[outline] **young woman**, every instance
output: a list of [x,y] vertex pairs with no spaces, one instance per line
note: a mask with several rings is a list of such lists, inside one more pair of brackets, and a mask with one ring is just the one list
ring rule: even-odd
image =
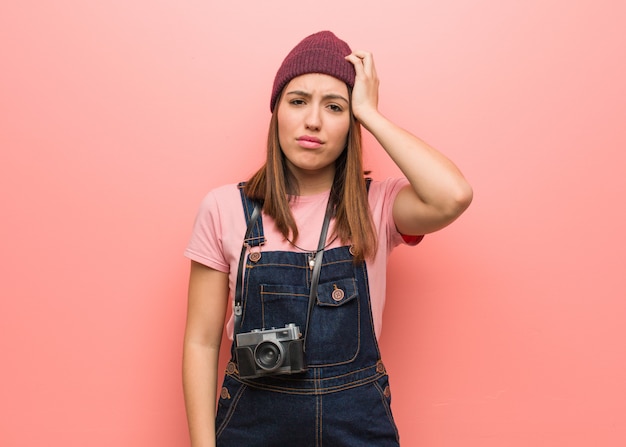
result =
[[[399,243],[417,244],[425,234],[441,229],[456,219],[471,204],[472,189],[452,162],[416,137],[387,120],[377,109],[378,80],[372,55],[365,51],[351,51],[348,45],[327,30],[305,38],[288,55],[276,74],[270,104],[271,112],[266,162],[245,184],[224,186],[209,193],[202,203],[186,253],[191,261],[183,369],[185,398],[192,446],[398,446],[398,435],[391,413],[388,380],[377,345],[385,297],[385,272],[388,253]],[[370,131],[406,177],[373,182],[363,176],[360,125]],[[234,343],[215,414],[218,354],[230,295],[234,300],[233,315],[226,328]]]

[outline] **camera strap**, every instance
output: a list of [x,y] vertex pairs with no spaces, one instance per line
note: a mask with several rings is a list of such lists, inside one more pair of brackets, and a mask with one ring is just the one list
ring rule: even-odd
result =
[[334,207],[331,198],[333,196],[329,196],[326,209],[324,220],[321,231],[317,250],[314,255],[314,263],[312,271],[311,284],[305,328],[303,344],[303,351],[306,352],[306,341],[309,330],[308,329],[311,316],[315,301],[317,298],[317,290],[322,263],[323,253],[325,249],[328,230]]
[[255,224],[261,213],[261,205],[255,201],[255,205],[249,220],[245,235],[239,262],[238,270],[237,274],[233,314],[234,312],[234,339],[235,339],[241,325],[242,309],[242,298],[243,266],[246,250],[248,247],[247,241],[251,236]]
[[[306,337],[311,316],[315,301],[317,297],[317,290],[321,268],[324,249],[330,222],[333,212],[333,206],[332,202],[329,198],[321,231],[317,250],[314,255],[314,263],[312,271],[311,284],[304,335],[304,349],[306,349]],[[234,336],[235,340],[241,326],[242,308],[243,265],[246,251],[248,246],[244,241],[240,257],[237,275],[234,302]],[[245,240],[249,239],[256,223],[261,213],[261,205],[256,202],[254,208],[250,216],[244,239]]]

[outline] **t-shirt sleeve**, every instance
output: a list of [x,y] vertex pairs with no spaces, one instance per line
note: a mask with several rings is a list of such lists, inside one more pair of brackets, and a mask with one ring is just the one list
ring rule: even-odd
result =
[[219,202],[215,191],[211,191],[202,201],[195,219],[191,237],[187,246],[184,252],[185,256],[192,260],[224,273],[228,273],[230,269],[229,263],[226,260],[224,252],[222,236],[223,232]]
[[379,183],[381,189],[379,193],[382,200],[382,213],[385,219],[388,245],[389,250],[398,245],[403,244],[413,246],[418,244],[423,239],[424,235],[403,235],[398,231],[393,218],[393,204],[400,190],[410,182],[405,178],[396,178],[394,179],[388,179]]
[[404,243],[408,245],[413,246],[417,245],[424,237],[424,235],[406,235],[402,234],[402,239]]

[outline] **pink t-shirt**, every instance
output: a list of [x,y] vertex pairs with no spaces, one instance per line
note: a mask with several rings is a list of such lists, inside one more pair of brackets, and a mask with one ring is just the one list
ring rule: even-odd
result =
[[[234,295],[236,276],[246,225],[239,189],[235,183],[212,190],[203,200],[197,215],[190,241],[184,253],[190,259],[222,272],[229,273],[230,296]],[[416,245],[422,237],[405,238],[396,230],[392,215],[392,205],[399,190],[409,182],[405,179],[389,179],[382,182],[372,181],[368,195],[370,206],[378,237],[378,249],[375,259],[366,261],[367,266],[375,331],[378,338],[382,329],[382,318],[385,302],[387,258],[392,249],[400,243]],[[317,248],[329,192],[309,196],[300,196],[292,202],[292,213],[299,228],[299,237],[295,244],[306,251],[314,252]],[[264,233],[266,242],[261,251],[303,251],[295,248],[276,229],[272,218],[262,213]],[[232,316],[227,326],[227,332],[232,339],[233,320]],[[339,240],[335,240],[326,248],[334,248],[343,245]],[[333,221],[327,234],[332,235]]]

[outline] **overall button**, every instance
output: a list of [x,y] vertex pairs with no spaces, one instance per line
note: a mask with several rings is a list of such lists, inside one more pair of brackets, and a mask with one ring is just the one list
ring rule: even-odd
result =
[[389,386],[386,386],[383,392],[383,393],[386,398],[390,398],[391,395],[390,388]]
[[386,372],[384,365],[382,362],[383,361],[379,361],[376,366],[376,372],[382,374]]
[[254,252],[249,255],[249,259],[250,261],[255,263],[259,261],[261,258],[261,253],[259,252]]
[[334,289],[331,295],[332,299],[337,302],[341,301],[344,298],[345,294],[343,290],[335,287],[335,291]]
[[230,397],[231,397],[227,388],[225,387],[224,387],[221,389],[220,396],[222,399],[230,399]]
[[236,373],[236,366],[234,362],[229,362],[227,365],[226,369],[226,373],[230,375]]

